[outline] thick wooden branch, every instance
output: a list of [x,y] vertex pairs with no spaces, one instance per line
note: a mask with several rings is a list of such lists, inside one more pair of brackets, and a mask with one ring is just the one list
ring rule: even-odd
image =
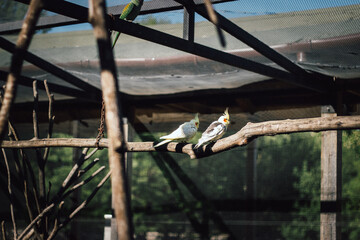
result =
[[[187,154],[192,158],[200,158],[215,154],[235,147],[247,145],[251,141],[256,138],[262,136],[272,136],[280,134],[287,134],[299,132],[315,132],[333,130],[360,129],[360,116],[339,116],[335,117],[325,117],[290,120],[283,120],[254,123],[250,122],[235,134],[219,140],[216,142],[198,149],[193,149],[193,144],[188,144],[172,142],[166,145],[161,146],[155,149],[154,142],[128,142],[125,150],[128,152],[150,152],[154,151],[165,152],[174,152]],[[5,148],[31,148],[54,147],[83,147],[96,148],[96,139],[78,139],[58,138],[56,139],[39,139],[16,141],[3,141],[0,147]],[[104,148],[108,147],[108,139],[100,139],[99,147]]]

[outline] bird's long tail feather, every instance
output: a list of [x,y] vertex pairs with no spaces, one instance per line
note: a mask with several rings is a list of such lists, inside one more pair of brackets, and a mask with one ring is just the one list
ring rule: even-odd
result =
[[195,149],[199,148],[202,144],[202,142],[200,142],[196,144],[194,148]]
[[166,140],[165,140],[161,142],[154,146],[155,148],[167,143],[171,141],[173,141],[168,139]]
[[112,49],[113,49],[120,35],[120,32],[116,32],[116,34],[112,44]]

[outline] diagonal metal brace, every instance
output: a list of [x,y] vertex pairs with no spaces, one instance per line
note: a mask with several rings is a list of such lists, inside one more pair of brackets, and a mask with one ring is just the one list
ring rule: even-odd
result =
[[[98,88],[87,83],[83,80],[75,76],[55,65],[47,61],[28,51],[27,51],[24,58],[25,60],[46,71],[77,87],[83,90],[88,92],[88,98],[99,99],[99,96],[101,96],[101,92]],[[15,45],[6,39],[0,36],[0,47],[9,52],[13,53]]]
[[[186,40],[143,26],[118,19],[115,20],[108,15],[106,20],[111,31],[114,30],[152,42],[179,50],[206,58],[232,66],[240,68],[269,77],[274,78],[299,86],[319,92],[329,92],[333,90],[333,85],[331,81],[322,82],[313,75],[307,76],[297,75],[253,61],[218,50],[199,44],[190,42]],[[51,11],[62,14],[69,17],[75,18],[81,21],[87,21],[88,15],[88,9],[84,7],[64,1],[54,0],[50,4],[46,4],[44,8]],[[28,0],[16,0],[22,2],[28,2]]]
[[[227,32],[231,35],[249,46],[264,56],[276,63],[280,66],[292,73],[301,76],[309,78],[314,78],[315,76],[305,70],[284,56],[280,53],[270,47],[246,31],[223,16],[215,11],[218,19],[218,24],[220,28]],[[195,5],[192,0],[173,0],[193,9],[200,15],[206,19],[210,21],[210,17],[204,5]]]

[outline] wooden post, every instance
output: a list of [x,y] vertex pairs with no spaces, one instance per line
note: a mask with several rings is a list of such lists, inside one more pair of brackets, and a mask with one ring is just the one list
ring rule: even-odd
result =
[[[112,226],[111,227],[112,219],[116,219],[112,217],[112,214],[105,214],[104,217],[105,222],[104,231],[103,240],[111,240]],[[116,222],[115,223],[116,225]]]
[[[129,153],[126,152],[124,155],[125,167],[125,172],[127,180],[128,186],[128,193],[129,191],[128,201],[129,209],[131,205],[131,182],[132,164],[132,160]],[[111,216],[113,217],[109,220],[111,227],[110,236],[109,240],[118,240],[117,225],[116,220],[114,215]],[[132,137],[130,140],[129,135],[129,127],[128,120],[127,118],[123,118],[123,124],[124,136],[126,141],[132,141]],[[112,209],[114,209],[114,202],[112,198]]]
[[123,240],[129,240],[133,239],[133,233],[130,210],[128,202],[127,180],[125,174],[125,165],[124,158],[126,150],[126,146],[123,132],[122,111],[115,63],[111,46],[110,38],[106,21],[109,17],[106,13],[106,5],[104,0],[89,0],[89,21],[93,26],[99,52],[101,71],[101,83],[104,103],[105,103],[105,117],[109,143],[109,162],[111,173],[112,197],[118,232],[118,239]]
[[[321,157],[321,198],[320,231],[320,240],[339,240],[341,236],[341,231],[339,221],[341,217],[341,205],[340,201],[341,199],[342,159],[342,132],[338,130],[328,131],[322,132]],[[322,117],[328,117],[337,116],[332,106],[324,106],[322,109]]]

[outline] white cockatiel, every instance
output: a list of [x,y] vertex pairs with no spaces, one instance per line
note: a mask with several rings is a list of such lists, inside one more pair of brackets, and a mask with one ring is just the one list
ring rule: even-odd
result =
[[218,120],[211,123],[207,129],[203,132],[201,137],[198,141],[194,148],[197,148],[204,144],[215,141],[221,138],[225,133],[229,124],[230,123],[229,118],[228,108],[227,107],[224,113]]
[[171,141],[186,142],[192,139],[195,135],[197,131],[199,126],[199,122],[198,113],[197,113],[194,118],[190,121],[182,124],[175,130],[170,134],[165,136],[160,137],[160,139],[165,139],[165,140],[161,142],[154,146],[154,147],[158,147]]

